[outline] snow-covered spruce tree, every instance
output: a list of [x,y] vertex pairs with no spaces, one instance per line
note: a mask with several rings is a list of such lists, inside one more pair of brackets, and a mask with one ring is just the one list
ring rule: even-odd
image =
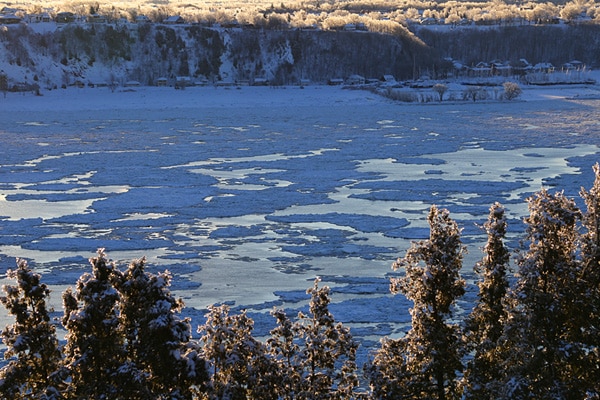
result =
[[270,331],[270,336],[266,342],[269,355],[273,358],[276,367],[278,384],[277,389],[278,395],[281,400],[294,400],[299,389],[302,379],[302,367],[300,361],[300,347],[297,338],[299,325],[292,322],[283,309],[275,309],[270,313],[277,319],[277,326]]
[[174,298],[169,290],[171,277],[167,271],[156,275],[145,272],[145,258],[131,262],[127,270],[120,276],[117,287],[121,295],[119,306],[120,316],[120,328],[126,341],[127,356],[133,367],[132,371],[137,371],[137,396],[149,398],[192,399],[192,387],[201,388],[207,379],[205,364],[190,341],[191,337],[191,326],[189,318],[181,319],[179,315],[184,305],[182,300]]
[[595,178],[592,188],[588,191],[582,188],[580,195],[585,202],[586,208],[582,220],[585,231],[581,236],[581,259],[582,265],[581,278],[578,282],[581,287],[578,291],[580,295],[579,300],[585,302],[578,305],[583,327],[582,332],[582,339],[586,346],[589,367],[584,370],[581,379],[589,382],[590,391],[600,398],[600,166],[597,162],[593,168]]
[[[298,341],[298,347],[293,346],[290,342],[290,328],[280,326],[271,333],[276,340],[270,342],[272,354],[285,356],[277,359],[283,375],[279,380],[288,384],[280,394],[281,398],[314,400],[321,399],[351,399],[359,397],[355,391],[359,384],[356,372],[356,352],[359,345],[353,338],[348,327],[336,322],[329,310],[330,298],[330,290],[328,286],[318,287],[320,279],[316,279],[312,288],[306,290],[311,297],[308,314],[298,312],[298,318],[291,328],[291,332],[295,334]],[[284,319],[278,318],[279,323],[286,323]],[[277,348],[277,343],[283,344],[283,348]],[[297,351],[297,358],[292,358]]]
[[387,339],[382,342],[382,347],[375,354],[373,361],[365,368],[370,380],[374,398],[381,399],[455,399],[460,397],[457,381],[457,373],[463,370],[461,360],[464,347],[459,326],[450,322],[453,314],[453,306],[458,298],[465,293],[465,281],[460,277],[463,255],[466,250],[461,242],[459,229],[455,221],[451,219],[447,210],[432,206],[428,218],[431,237],[427,240],[413,243],[403,258],[397,260],[393,265],[394,270],[405,269],[405,276],[398,278],[393,278],[390,285],[392,293],[402,292],[415,305],[410,311],[413,325],[405,337],[397,339]]
[[579,340],[581,329],[578,306],[577,282],[580,274],[580,265],[576,260],[578,232],[577,225],[580,213],[573,200],[567,198],[561,193],[549,194],[545,189],[528,198],[529,216],[525,218],[529,247],[518,259],[518,278],[509,309],[507,321],[503,335],[498,342],[503,377],[497,382],[492,397],[496,399],[534,398],[539,399],[585,399],[587,389],[581,386],[580,376],[586,372],[582,370],[586,350]]
[[230,309],[227,305],[213,306],[209,307],[206,323],[198,328],[198,332],[203,334],[200,340],[201,344],[200,354],[207,361],[209,377],[208,383],[204,393],[198,394],[201,399],[216,400],[277,399],[275,367],[267,355],[265,345],[252,336],[253,320],[246,315],[245,311],[237,315],[230,315]]
[[29,268],[25,260],[17,259],[17,270],[8,270],[7,278],[16,280],[16,286],[8,285],[3,287],[6,296],[0,297],[0,301],[11,315],[15,316],[15,323],[6,326],[2,333],[2,338],[6,347],[5,358],[10,361],[0,371],[0,399],[27,399],[56,398],[60,387],[55,387],[54,377],[59,368],[61,357],[61,353],[56,335],[56,329],[50,320],[49,311],[46,305],[46,300],[49,296],[50,291],[45,284],[41,283],[41,277]]
[[381,346],[374,354],[373,360],[366,363],[363,368],[366,376],[369,381],[371,391],[370,398],[374,400],[418,399],[418,394],[410,392],[407,383],[412,375],[406,362],[407,342],[404,338],[394,339],[384,337],[381,341]]
[[70,384],[65,394],[67,398],[89,398],[100,399],[131,398],[136,399],[137,380],[136,373],[126,361],[124,338],[119,329],[118,304],[120,297],[115,287],[115,283],[121,280],[121,274],[112,262],[107,259],[103,249],[99,249],[97,257],[91,258],[92,273],[85,273],[79,278],[74,294],[71,288],[67,289],[63,295],[64,316],[62,325],[67,329],[64,364],[70,376]]
[[484,257],[475,267],[475,271],[481,278],[478,284],[479,289],[478,300],[464,326],[469,348],[474,352],[474,357],[468,364],[465,372],[463,393],[466,399],[481,399],[490,398],[486,385],[489,381],[497,380],[499,372],[495,357],[495,351],[498,340],[502,334],[506,315],[506,310],[504,302],[509,287],[507,273],[510,257],[510,253],[504,244],[507,226],[504,207],[497,202],[490,207],[488,219],[484,226],[488,239],[484,249]]

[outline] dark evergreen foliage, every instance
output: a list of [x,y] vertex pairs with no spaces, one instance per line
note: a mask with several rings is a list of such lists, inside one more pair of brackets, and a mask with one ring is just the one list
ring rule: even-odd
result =
[[600,36],[600,26],[596,24],[575,24],[567,27],[563,25],[529,26],[512,26],[481,29],[434,30],[425,28],[418,31],[418,35],[428,45],[435,49],[439,57],[451,57],[462,62],[466,65],[472,66],[481,61],[501,60],[510,61],[515,65],[518,60],[523,58],[532,63],[549,62],[558,66],[570,60],[580,60],[588,65],[596,65],[600,60],[600,55],[597,50]]
[[173,297],[169,290],[171,276],[167,271],[156,275],[145,272],[145,258],[132,262],[120,278],[117,287],[122,297],[119,305],[121,330],[126,342],[126,351],[129,361],[137,372],[140,398],[146,398],[151,394],[153,398],[187,399],[193,398],[191,388],[196,386],[201,387],[207,378],[204,360],[200,358],[197,350],[191,341],[191,327],[189,319],[181,319],[179,315],[184,305],[182,301]]
[[206,393],[206,400],[221,399],[241,400],[250,398],[277,399],[276,382],[273,378],[275,373],[271,360],[267,358],[265,345],[252,336],[253,322],[244,312],[237,315],[230,315],[230,308],[226,305],[209,307],[209,312],[206,323],[198,329],[203,334],[200,340],[201,344],[201,354],[208,363],[210,376]]
[[582,234],[580,243],[581,251],[581,272],[575,289],[576,295],[574,307],[578,310],[576,316],[580,316],[581,334],[581,340],[588,351],[584,354],[585,366],[580,370],[581,374],[580,379],[589,389],[590,397],[600,398],[600,164],[596,163],[593,168],[595,175],[595,180],[589,191],[582,188],[580,195],[585,202],[586,210],[583,214],[582,223],[584,230]]
[[[455,221],[451,219],[447,210],[432,206],[428,218],[430,229],[430,238],[424,241],[413,243],[403,258],[397,260],[393,265],[394,269],[404,269],[405,275],[401,278],[392,278],[391,285],[392,293],[402,292],[415,306],[410,310],[412,326],[404,338],[397,339],[398,343],[388,340],[384,341],[381,350],[377,352],[370,368],[371,385],[376,388],[380,385],[390,388],[392,393],[406,399],[456,399],[460,397],[458,386],[457,377],[462,368],[463,345],[459,326],[451,321],[453,313],[452,308],[458,298],[464,294],[465,281],[460,277],[463,255],[466,250],[460,240],[460,231]],[[388,350],[399,353],[400,359],[385,354]],[[376,393],[376,398],[390,398],[386,392]]]
[[68,397],[107,399],[128,395],[128,388],[124,383],[129,384],[135,381],[134,370],[121,368],[126,358],[123,336],[116,334],[119,329],[119,320],[117,308],[120,297],[115,287],[121,275],[113,263],[109,261],[103,251],[99,249],[97,257],[90,259],[93,273],[86,273],[78,280],[75,293],[69,288],[63,295],[64,312],[63,325],[67,329],[65,351],[65,366],[68,371],[70,380]]
[[470,399],[481,399],[490,398],[490,393],[486,384],[497,379],[500,373],[498,364],[494,358],[497,343],[502,334],[506,318],[505,298],[509,287],[507,276],[510,258],[510,253],[504,242],[507,226],[504,207],[496,202],[490,209],[488,220],[484,225],[488,239],[484,249],[484,257],[474,268],[481,278],[478,284],[479,288],[478,301],[465,323],[465,333],[468,343],[468,347],[474,351],[473,359],[468,363],[465,373],[464,382],[464,397]]
[[580,266],[576,259],[577,249],[577,222],[581,215],[573,200],[567,199],[562,193],[550,194],[544,189],[528,199],[530,215],[525,219],[529,248],[518,259],[518,280],[512,296],[512,301],[500,345],[503,378],[495,394],[495,398],[530,398],[545,399],[568,398],[585,398],[587,389],[580,382],[587,350],[580,339],[581,322],[578,317],[579,310],[577,306],[581,293],[574,292],[580,275]]
[[49,311],[46,305],[46,300],[49,296],[50,291],[45,284],[41,283],[40,276],[29,269],[25,260],[17,260],[17,270],[8,270],[7,277],[17,281],[16,286],[6,285],[3,289],[7,296],[0,297],[0,301],[10,314],[15,317],[15,323],[5,327],[2,333],[2,339],[7,348],[3,356],[8,360],[8,364],[0,370],[0,391],[2,399],[21,399],[42,398],[46,396],[51,396],[58,391],[57,383],[54,378],[61,361],[61,353],[56,335],[56,329],[50,320]]
[[[353,339],[349,329],[342,324],[336,322],[329,310],[330,296],[330,290],[328,286],[318,287],[318,278],[307,292],[311,297],[308,315],[300,312],[296,323],[291,330],[297,333],[298,344],[297,363],[292,365],[290,378],[284,377],[285,380],[293,382],[299,371],[300,376],[299,385],[290,392],[284,393],[282,397],[301,399],[351,399],[355,397],[354,390],[358,385],[358,378],[356,374],[356,352],[358,345]],[[277,351],[283,355],[286,351]],[[285,324],[285,319],[278,319]],[[288,373],[283,369],[284,374]]]

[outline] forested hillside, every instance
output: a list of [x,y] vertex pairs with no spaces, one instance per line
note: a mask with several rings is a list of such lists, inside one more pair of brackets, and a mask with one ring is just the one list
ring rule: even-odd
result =
[[265,78],[273,84],[292,84],[304,79],[320,83],[354,74],[376,77],[386,74],[406,77],[412,72],[413,58],[422,59],[429,65],[434,61],[429,50],[406,30],[400,36],[363,32],[311,31],[290,30],[286,31],[247,29],[211,29],[193,25],[171,26],[150,24],[117,26],[111,25],[84,25],[70,24],[59,30],[36,34],[26,26],[13,27],[0,32],[1,65],[10,65],[5,70],[13,82],[36,82],[43,88],[73,84],[77,79],[87,83],[114,80],[121,82],[135,80],[144,85],[154,85],[157,78],[164,77],[172,80],[177,76],[207,79],[211,82],[221,81],[232,82]]
[[172,84],[177,76],[186,76],[195,81],[236,83],[253,81],[259,78],[275,85],[296,84],[302,81],[325,84],[328,80],[358,74],[366,78],[378,78],[388,73],[400,80],[413,79],[425,75],[435,78],[446,76],[453,68],[447,57],[469,66],[481,61],[500,60],[514,62],[524,57],[531,63],[550,62],[558,65],[576,59],[591,67],[600,64],[600,27],[596,25],[525,26],[445,29],[420,28],[414,33],[398,25],[396,30],[387,33],[329,30],[279,30],[244,28],[210,28],[197,25],[147,24],[67,24],[55,30],[35,31],[28,25],[11,26],[0,31],[0,63],[11,85],[39,85],[43,90],[76,84],[123,83],[136,80],[143,85],[155,85],[158,78],[167,78]]
[[467,65],[473,65],[480,61],[498,60],[515,62],[522,58],[532,63],[547,62],[559,66],[572,60],[580,60],[590,67],[600,66],[600,25],[587,24],[569,26],[561,25],[531,25],[496,27],[489,29],[449,29],[437,31],[433,29],[423,28],[418,30],[418,36],[429,46],[437,51],[437,55],[459,60]]

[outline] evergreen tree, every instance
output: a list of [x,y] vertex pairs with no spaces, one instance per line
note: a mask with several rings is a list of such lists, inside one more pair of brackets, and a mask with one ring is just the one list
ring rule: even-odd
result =
[[[358,346],[357,342],[353,339],[349,329],[341,323],[335,323],[335,319],[329,310],[330,298],[330,289],[327,285],[320,288],[318,284],[321,279],[316,279],[312,288],[307,289],[307,293],[311,295],[311,300],[309,304],[309,314],[300,313],[293,329],[297,333],[300,343],[298,360],[302,378],[299,387],[293,391],[296,399],[314,400],[319,399],[350,399],[355,397],[354,389],[358,386],[358,378],[356,374],[356,353]],[[293,381],[298,369],[292,368],[291,372]]]
[[0,301],[11,315],[15,316],[15,323],[6,326],[2,333],[2,338],[6,348],[4,356],[9,361],[0,371],[0,398],[5,399],[17,399],[50,398],[57,396],[59,387],[54,379],[60,365],[61,355],[55,327],[50,321],[49,311],[46,305],[46,300],[49,296],[50,291],[45,284],[41,283],[40,276],[29,269],[25,260],[18,259],[16,270],[9,270],[7,274],[8,278],[16,280],[17,284],[13,286],[7,285],[3,288],[6,296],[0,297]]
[[502,356],[504,379],[500,379],[494,393],[494,398],[584,399],[586,390],[581,387],[579,378],[583,372],[582,358],[586,351],[579,340],[581,327],[576,304],[579,295],[576,291],[580,268],[576,259],[577,247],[577,223],[580,213],[574,202],[560,193],[553,195],[543,190],[528,199],[529,215],[526,219],[529,248],[518,260],[518,278],[504,333],[499,342]]
[[191,327],[189,318],[182,319],[178,316],[184,305],[182,299],[175,299],[169,291],[171,276],[166,272],[155,275],[145,272],[145,258],[132,262],[120,278],[118,288],[122,298],[119,304],[121,328],[126,341],[127,356],[132,363],[132,371],[136,371],[138,388],[135,393],[141,398],[192,399],[191,387],[201,387],[207,378],[204,362],[198,355],[191,342]]
[[413,374],[409,371],[406,356],[408,342],[403,338],[395,339],[384,337],[381,341],[381,346],[374,354],[373,360],[366,363],[364,367],[365,375],[369,380],[371,392],[371,398],[375,400],[418,399],[418,393],[410,391],[407,382],[411,379]]
[[277,399],[276,383],[273,378],[275,373],[270,360],[267,356],[265,345],[257,340],[252,336],[253,320],[246,315],[245,311],[238,315],[230,315],[230,308],[226,305],[209,307],[209,312],[206,323],[197,330],[204,335],[201,338],[202,347],[200,352],[207,362],[210,370],[208,386],[202,398],[211,400],[216,399],[238,400],[253,399]]
[[583,215],[582,222],[585,230],[581,237],[582,270],[579,282],[580,286],[578,290],[580,302],[578,306],[580,310],[578,314],[582,319],[582,338],[588,350],[587,355],[588,365],[580,379],[589,382],[589,391],[600,398],[600,270],[600,166],[597,162],[593,168],[595,178],[592,188],[588,191],[582,188],[580,195],[585,200],[586,211]]
[[374,396],[378,398],[422,399],[427,398],[440,400],[458,398],[457,372],[462,371],[461,357],[463,353],[463,346],[459,326],[450,322],[453,314],[453,306],[458,298],[464,294],[465,283],[460,276],[463,255],[465,251],[460,239],[460,231],[455,221],[451,219],[447,210],[432,206],[428,218],[430,229],[429,240],[413,243],[404,257],[393,264],[394,269],[405,268],[405,275],[400,278],[393,278],[391,282],[391,293],[402,292],[408,299],[413,301],[414,307],[410,310],[412,325],[405,337],[393,340],[389,339],[383,341],[381,349],[377,351],[371,365],[367,367]]
[[471,349],[475,351],[474,358],[469,362],[465,375],[465,381],[464,394],[465,398],[480,399],[491,398],[485,383],[498,379],[498,366],[494,358],[497,342],[502,334],[506,315],[504,302],[509,286],[506,274],[510,257],[510,253],[503,241],[506,234],[507,225],[504,208],[499,203],[495,203],[490,209],[488,219],[484,226],[488,239],[484,249],[485,256],[475,267],[475,272],[480,275],[478,301],[466,322],[465,332]]
[[270,331],[270,336],[266,342],[269,353],[272,357],[276,366],[278,383],[277,389],[280,400],[294,400],[300,390],[302,379],[302,365],[300,359],[300,346],[297,339],[298,331],[301,327],[290,320],[284,310],[279,309],[275,309],[270,313],[277,319],[277,325],[274,329]]
[[126,389],[136,381],[135,372],[128,366],[122,364],[126,359],[124,348],[124,338],[119,332],[119,321],[117,309],[120,295],[115,288],[115,284],[120,278],[120,273],[112,262],[109,262],[103,250],[98,250],[98,256],[91,259],[92,273],[84,273],[78,281],[75,293],[69,287],[63,295],[64,314],[63,325],[66,329],[65,364],[71,378],[67,397],[80,398],[109,399],[131,396]]

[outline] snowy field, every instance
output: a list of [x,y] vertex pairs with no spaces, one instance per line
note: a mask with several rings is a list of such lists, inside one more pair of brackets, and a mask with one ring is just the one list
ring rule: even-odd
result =
[[[409,303],[402,297],[387,294],[392,262],[408,248],[411,240],[428,237],[426,217],[431,204],[448,208],[461,227],[470,252],[464,262],[464,275],[473,283],[472,267],[481,256],[480,248],[485,238],[477,225],[485,222],[490,204],[498,200],[506,206],[510,222],[510,245],[516,247],[524,229],[521,219],[527,211],[525,198],[542,187],[561,189],[574,198],[582,186],[589,188],[593,182],[592,165],[600,159],[600,86],[525,88],[521,100],[512,102],[412,104],[395,103],[365,91],[318,86],[279,88],[138,88],[113,92],[105,88],[69,89],[43,92],[43,96],[12,94],[0,99],[0,273],[4,283],[6,270],[15,266],[15,257],[24,257],[53,289],[51,300],[59,314],[62,291],[90,268],[87,260],[101,246],[123,268],[134,258],[147,256],[150,271],[169,269],[174,275],[173,290],[186,301],[186,314],[201,324],[206,305],[226,302],[236,309],[247,308],[256,322],[256,335],[266,333],[273,321],[268,312],[275,306],[296,310],[306,306],[306,290],[317,275],[333,289],[331,309],[337,320],[351,325],[353,334],[370,346],[383,335],[399,336],[406,327]],[[467,310],[476,293],[472,283],[461,306]],[[0,309],[2,327],[11,319]]]

